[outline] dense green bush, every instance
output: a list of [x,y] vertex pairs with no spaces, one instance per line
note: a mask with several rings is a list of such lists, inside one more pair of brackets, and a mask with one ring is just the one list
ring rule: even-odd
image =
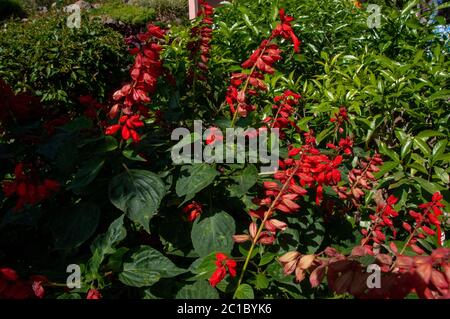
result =
[[23,17],[26,15],[20,4],[17,0],[2,0],[0,3],[0,21],[1,21],[10,17]]
[[124,4],[122,0],[113,0],[103,3],[100,8],[91,10],[89,14],[95,15],[99,15],[111,17],[113,19],[125,23],[135,25],[144,25],[148,22],[152,20],[156,17],[155,9],[150,7],[143,7],[135,5],[128,4]]
[[17,91],[34,91],[44,102],[52,102],[67,103],[81,95],[91,94],[100,98],[105,98],[109,91],[118,84],[125,68],[129,61],[122,36],[99,22],[83,18],[80,29],[67,27],[65,15],[54,14],[33,19],[25,23],[8,23],[5,29],[0,30],[0,77],[9,83]]
[[130,0],[130,4],[138,5],[145,8],[153,8],[157,13],[158,18],[162,20],[172,20],[175,18],[186,20],[188,16],[188,0]]

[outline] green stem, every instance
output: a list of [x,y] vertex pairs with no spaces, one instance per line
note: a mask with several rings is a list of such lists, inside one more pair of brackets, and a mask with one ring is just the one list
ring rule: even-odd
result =
[[265,213],[264,217],[258,229],[257,233],[253,239],[251,246],[244,263],[238,282],[237,287],[233,296],[235,298],[239,287],[241,284],[246,270],[250,261],[251,256],[254,250],[260,235],[263,230],[265,223],[271,214],[275,207],[275,206],[280,198],[284,193],[287,189],[289,185],[291,180],[297,171],[300,165],[297,165],[292,173],[288,178],[284,184],[282,188],[269,208]]
[[[249,81],[255,71],[256,67],[256,62],[251,69],[250,73],[246,81],[243,90],[245,94],[249,84]],[[238,109],[239,105],[238,105],[234,112],[231,124],[231,128],[234,128],[236,122],[238,118]],[[273,37],[271,35],[268,40],[266,45],[259,56],[258,59],[264,54],[268,44],[271,42]]]

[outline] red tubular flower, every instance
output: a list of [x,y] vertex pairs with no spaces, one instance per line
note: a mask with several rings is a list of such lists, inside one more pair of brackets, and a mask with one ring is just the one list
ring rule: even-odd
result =
[[353,142],[350,137],[346,137],[345,139],[343,138],[342,137],[338,143],[339,149],[343,151],[346,155],[350,155],[352,154]]
[[130,72],[132,81],[122,86],[122,88],[114,93],[112,98],[117,102],[108,113],[110,118],[113,119],[120,113],[124,115],[119,118],[119,124],[110,125],[106,128],[105,135],[115,135],[121,128],[121,135],[124,140],[132,138],[134,142],[139,142],[140,138],[135,129],[144,125],[137,113],[143,116],[148,116],[148,111],[145,110],[144,104],[151,102],[149,95],[155,94],[158,79],[164,72],[160,56],[162,48],[156,41],[164,38],[166,31],[157,26],[152,25],[148,25],[147,32],[138,35],[137,39],[142,42],[139,46],[131,51],[135,56],[135,60]]
[[43,298],[45,294],[45,291],[41,283],[47,282],[49,280],[44,276],[31,276],[29,280],[20,279],[16,271],[10,268],[0,268],[0,299],[20,299],[39,298]]
[[196,68],[192,68],[188,71],[190,75],[196,74],[197,78],[202,81],[207,81],[206,74],[208,70],[208,64],[210,57],[211,43],[213,30],[210,27],[213,23],[214,8],[205,1],[201,0],[199,3],[199,10],[196,16],[201,17],[200,26],[199,24],[191,29],[191,35],[194,40],[188,43],[188,48],[190,51],[190,57],[195,62]]
[[42,116],[43,107],[39,99],[27,93],[23,93],[15,94],[7,83],[0,79],[0,94],[1,98],[0,105],[0,121],[3,125],[16,124],[22,124],[26,122],[38,119]]
[[364,194],[364,190],[371,190],[376,183],[376,179],[374,174],[380,170],[379,166],[384,165],[380,154],[376,154],[372,157],[368,157],[359,160],[356,167],[351,170],[348,175],[350,189],[344,186],[334,187],[334,189],[337,193],[340,198],[345,200],[347,199],[351,200],[354,205],[358,206]]
[[202,212],[202,206],[201,204],[196,202],[197,201],[192,201],[192,202],[186,205],[183,209],[183,213],[186,214],[186,219],[190,222],[192,222],[200,216]]
[[212,127],[207,130],[209,133],[207,136],[205,141],[206,145],[210,145],[215,143],[219,141],[223,141],[224,138],[222,132],[216,127]]
[[280,129],[280,138],[284,138],[285,134],[283,130],[291,126],[297,129],[299,129],[296,124],[291,118],[295,111],[294,107],[299,103],[300,95],[289,90],[286,90],[283,94],[275,97],[274,102],[278,104],[272,106],[273,109],[274,117],[268,117],[263,121],[266,123],[272,128],[276,128]]
[[90,289],[87,294],[86,299],[91,299],[93,300],[102,299],[102,296],[100,292],[96,289]]
[[48,198],[60,190],[60,185],[57,181],[49,179],[45,179],[42,183],[36,175],[34,168],[29,165],[25,165],[22,163],[18,163],[15,168],[15,179],[12,181],[4,181],[2,184],[3,191],[6,197],[13,197],[15,194],[18,198],[16,205],[16,210],[20,210],[26,205],[35,205]]
[[237,265],[235,260],[231,259],[228,258],[225,254],[221,253],[217,253],[216,256],[216,263],[215,261],[216,267],[217,267],[215,271],[209,279],[210,285],[214,287],[224,279],[228,270],[228,272],[232,278],[236,276],[236,267]]
[[301,42],[297,37],[295,34],[291,25],[291,22],[294,21],[294,18],[285,14],[285,10],[280,8],[279,13],[281,22],[272,32],[273,36],[280,36],[284,38],[284,39],[291,40],[294,46],[294,48],[295,52],[299,52],[299,49]]
[[[441,240],[442,236],[441,224],[439,218],[443,214],[441,209],[445,205],[440,201],[444,198],[439,191],[433,194],[431,202],[426,203],[419,205],[419,208],[422,209],[422,213],[411,211],[409,213],[414,220],[416,224],[416,229],[420,229],[423,231],[420,233],[414,232],[415,236],[411,239],[412,245],[417,241],[416,237],[423,238],[429,236],[437,235],[437,240],[439,245],[443,245],[442,244]],[[427,226],[427,225],[436,227],[436,232],[431,228]],[[412,227],[408,224],[403,226],[406,229]]]
[[123,140],[127,140],[131,138],[135,143],[139,142],[140,138],[139,134],[137,133],[136,129],[144,126],[144,122],[140,120],[140,115],[123,115],[120,119],[118,124],[110,126],[106,129],[105,134],[108,135],[115,135],[121,129],[121,135]]
[[334,115],[336,117],[332,117],[330,120],[333,124],[334,122],[340,133],[343,133],[344,129],[342,127],[343,124],[347,122],[348,122],[348,116],[347,111],[345,107],[340,107],[339,110],[339,112]]
[[264,82],[264,74],[273,74],[275,70],[274,64],[281,59],[281,51],[277,44],[273,43],[276,37],[281,37],[287,39],[291,39],[294,44],[294,48],[298,53],[300,42],[295,35],[291,26],[291,22],[294,19],[285,15],[282,8],[280,12],[281,23],[274,29],[271,36],[267,39],[262,41],[260,45],[242,65],[242,69],[250,69],[250,73],[246,72],[233,73],[231,80],[231,84],[228,89],[226,99],[227,102],[233,115],[233,122],[236,118],[237,114],[242,117],[246,117],[249,113],[257,108],[249,102],[249,96],[257,95],[259,91],[267,90],[267,86]]

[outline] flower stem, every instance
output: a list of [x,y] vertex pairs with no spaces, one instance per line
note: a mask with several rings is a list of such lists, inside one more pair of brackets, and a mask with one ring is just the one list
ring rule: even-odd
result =
[[236,298],[236,293],[238,289],[242,282],[245,272],[247,268],[254,249],[256,245],[260,235],[263,230],[265,223],[270,216],[280,198],[284,193],[287,189],[289,185],[291,180],[299,168],[299,163],[297,165],[292,173],[288,178],[284,184],[282,188],[269,208],[265,213],[264,217],[262,221],[254,238],[253,238],[251,246],[244,263],[238,282],[233,298]]

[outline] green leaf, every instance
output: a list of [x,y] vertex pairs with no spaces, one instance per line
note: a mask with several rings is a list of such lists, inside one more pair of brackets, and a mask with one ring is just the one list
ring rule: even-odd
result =
[[71,209],[58,211],[58,216],[52,219],[50,225],[54,240],[55,249],[71,249],[79,246],[92,236],[96,229],[100,218],[100,210],[94,203],[79,203],[72,207]]
[[437,176],[446,184],[448,184],[450,181],[449,174],[443,169],[439,167],[434,167],[434,170]]
[[126,172],[116,176],[112,179],[109,185],[109,197],[114,206],[126,213],[131,220],[143,226],[146,231],[150,233],[149,226],[150,220],[156,212],[159,207],[161,201],[165,194],[165,185],[159,176],[147,170],[128,170],[127,168]]
[[432,183],[420,177],[413,177],[414,180],[418,182],[420,186],[428,192],[428,193],[433,194],[436,192],[441,191],[443,188],[434,183]]
[[413,144],[413,140],[411,139],[407,139],[404,144],[403,144],[401,148],[400,155],[401,159],[405,159],[404,158],[410,151]]
[[194,195],[212,183],[218,174],[214,166],[203,163],[202,164],[186,165],[181,168],[180,175],[177,181],[176,186],[176,192],[178,196],[190,195]]
[[377,179],[381,177],[385,174],[390,172],[395,168],[399,166],[398,162],[390,161],[386,162],[381,166],[381,167],[379,172],[378,172],[374,175]]
[[431,149],[430,148],[427,144],[422,138],[416,137],[414,139],[414,143],[422,152],[426,157],[429,157],[431,153]]
[[73,190],[77,193],[79,193],[80,189],[90,184],[95,178],[98,174],[102,168],[106,160],[99,158],[95,158],[88,161],[81,166],[75,175],[74,178],[67,188],[69,190]]
[[262,256],[259,263],[259,266],[261,266],[265,265],[269,263],[275,258],[276,254],[269,252],[265,252]]
[[219,299],[219,295],[216,289],[215,289],[205,280],[199,280],[193,284],[184,286],[176,295],[176,299]]
[[238,184],[230,185],[228,188],[230,195],[236,197],[240,197],[244,196],[251,187],[256,183],[258,176],[258,169],[252,164],[244,168],[245,169],[238,173],[238,176],[233,176],[232,179]]
[[114,247],[124,239],[126,238],[127,232],[123,224],[124,216],[125,215],[121,215],[121,216],[111,223],[106,233],[100,235],[95,239],[90,248],[92,252],[98,251],[102,256],[114,253],[115,251]]
[[395,162],[399,163],[400,161],[398,154],[392,150],[388,148],[388,146],[384,143],[381,142],[379,146],[380,150],[381,153],[388,156],[389,157]]
[[443,137],[446,136],[445,134],[437,131],[431,130],[426,130],[422,131],[416,136],[420,138],[425,138],[430,137],[439,136]]
[[130,160],[135,161],[142,162],[146,162],[147,160],[139,155],[140,154],[137,154],[135,150],[131,149],[127,149],[122,151],[123,156]]
[[170,278],[186,272],[186,270],[179,268],[169,259],[153,248],[146,246],[141,246],[141,248],[131,256],[131,260],[124,263],[122,273],[119,274],[119,280],[126,285],[136,287],[143,287],[150,286],[158,281],[162,278]]
[[234,296],[235,296],[236,299],[254,299],[254,294],[253,290],[251,286],[247,284],[241,284],[237,289]]
[[447,139],[442,139],[444,140],[439,140],[435,145],[432,151],[432,163],[433,163],[445,152],[448,141]]
[[189,268],[189,271],[196,275],[195,278],[198,279],[206,279],[210,277],[216,269],[218,267],[215,265],[216,257],[216,253],[214,252],[206,256],[199,258],[193,262]]
[[195,252],[200,256],[206,256],[212,252],[216,252],[230,253],[233,247],[233,242],[232,237],[235,233],[235,223],[233,218],[228,214],[224,212],[218,212],[211,216],[202,218],[201,220],[196,220],[192,228],[191,237]]
[[92,120],[85,117],[78,117],[64,125],[59,128],[61,129],[68,132],[80,131],[80,130],[92,128],[93,124]]
[[264,273],[258,273],[256,277],[255,288],[258,289],[264,289],[268,288],[268,287],[270,283],[268,279]]

